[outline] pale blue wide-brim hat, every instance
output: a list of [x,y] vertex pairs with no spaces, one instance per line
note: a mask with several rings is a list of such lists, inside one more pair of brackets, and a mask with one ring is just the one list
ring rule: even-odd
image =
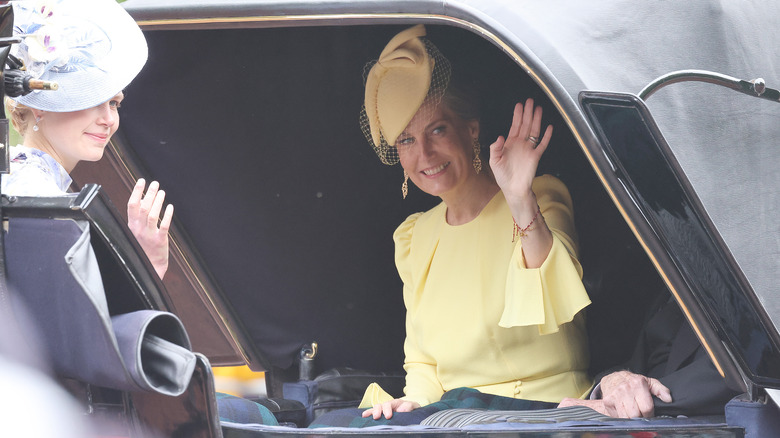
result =
[[27,95],[14,98],[17,102],[39,110],[58,112],[78,111],[106,102],[126,87],[140,71],[147,60],[148,52],[146,41],[140,29],[130,15],[114,0],[27,0],[12,2],[14,14],[14,36],[22,37],[22,42],[13,46],[11,53],[23,61],[29,73],[38,79],[57,82],[58,90],[34,91]]

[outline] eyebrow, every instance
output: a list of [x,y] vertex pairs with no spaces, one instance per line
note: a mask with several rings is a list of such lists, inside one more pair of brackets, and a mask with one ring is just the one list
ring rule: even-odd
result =
[[[430,127],[438,124],[443,122],[447,122],[449,123],[451,119],[449,117],[443,116],[432,121],[425,125],[424,131],[428,130]],[[399,133],[399,138],[403,136],[410,136],[410,135],[405,129],[400,135]]]
[[445,116],[434,120],[433,120],[426,125],[426,128],[428,128],[432,126],[443,122],[450,122],[450,118]]

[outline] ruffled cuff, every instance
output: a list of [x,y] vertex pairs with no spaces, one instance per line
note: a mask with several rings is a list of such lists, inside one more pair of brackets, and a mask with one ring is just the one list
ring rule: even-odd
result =
[[372,382],[367,388],[361,401],[358,408],[367,409],[372,407],[394,399],[391,395],[384,390],[378,383]]
[[498,325],[505,328],[537,325],[541,335],[558,332],[560,325],[571,321],[578,312],[591,303],[581,280],[582,271],[578,261],[572,257],[558,237],[553,232],[553,245],[545,261],[540,268],[530,269],[525,267],[521,245],[517,245],[507,275],[504,310]]

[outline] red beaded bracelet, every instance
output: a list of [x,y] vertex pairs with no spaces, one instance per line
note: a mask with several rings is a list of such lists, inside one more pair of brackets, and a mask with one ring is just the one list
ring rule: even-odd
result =
[[533,218],[527,226],[521,229],[516,222],[513,217],[513,235],[512,242],[516,242],[515,241],[517,237],[523,238],[527,236],[529,232],[534,230],[536,228],[531,228],[539,216],[540,214],[540,209],[537,205],[537,211]]

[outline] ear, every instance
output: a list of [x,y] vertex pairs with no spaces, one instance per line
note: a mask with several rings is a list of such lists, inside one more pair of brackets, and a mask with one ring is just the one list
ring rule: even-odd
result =
[[32,108],[31,108],[33,116],[34,116],[36,120],[38,120],[42,118],[45,112],[45,111]]
[[478,119],[474,119],[467,121],[467,126],[469,130],[469,135],[470,135],[472,139],[477,139],[479,138],[480,128],[480,123]]

